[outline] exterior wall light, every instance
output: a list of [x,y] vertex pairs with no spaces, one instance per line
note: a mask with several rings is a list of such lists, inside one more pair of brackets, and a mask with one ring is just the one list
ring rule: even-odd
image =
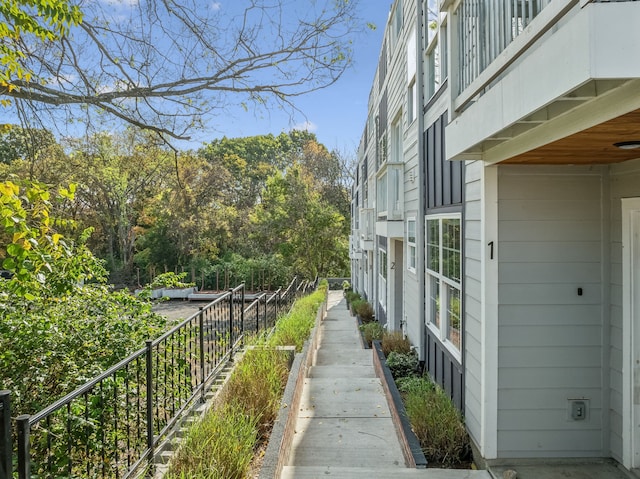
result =
[[614,143],[614,146],[618,147],[618,148],[627,150],[640,148],[640,140],[633,140],[631,141],[625,141]]

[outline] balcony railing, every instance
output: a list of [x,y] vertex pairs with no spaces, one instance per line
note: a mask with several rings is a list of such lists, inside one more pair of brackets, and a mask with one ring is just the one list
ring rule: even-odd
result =
[[377,179],[377,216],[378,220],[387,220],[394,221],[403,219],[404,193],[404,163],[388,163],[380,169]]
[[515,38],[519,36],[532,21],[553,0],[463,0],[455,12],[458,24],[458,52],[459,70],[458,93],[464,91],[505,49]]

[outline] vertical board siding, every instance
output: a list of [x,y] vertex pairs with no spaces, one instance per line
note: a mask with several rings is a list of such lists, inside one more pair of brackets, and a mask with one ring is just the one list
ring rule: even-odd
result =
[[465,246],[464,291],[464,318],[463,322],[465,329],[464,345],[465,351],[464,359],[465,363],[465,422],[470,435],[477,444],[481,443],[482,432],[481,427],[481,391],[483,386],[481,382],[482,374],[482,354],[480,314],[482,300],[479,286],[482,280],[481,275],[480,246],[482,240],[481,235],[481,183],[483,164],[479,160],[465,164],[465,209],[463,231]]
[[[499,171],[499,248],[499,286],[498,457],[600,456],[603,448],[602,423],[602,336],[603,320],[601,311],[602,289],[601,170],[592,173],[589,169],[576,167],[568,175],[563,168],[502,166]],[[573,421],[568,414],[570,398],[589,398],[589,411],[587,421]],[[583,296],[578,295],[578,287],[583,288]]]
[[622,231],[621,198],[640,196],[640,161],[634,161],[610,166],[611,216],[610,254],[611,260],[611,301],[610,314],[611,318],[610,331],[610,373],[609,377],[610,397],[610,432],[609,437],[611,456],[618,461],[622,461],[623,444],[622,439],[623,418],[622,397],[623,374],[622,369],[622,340],[623,334],[622,313],[623,309],[622,298]]

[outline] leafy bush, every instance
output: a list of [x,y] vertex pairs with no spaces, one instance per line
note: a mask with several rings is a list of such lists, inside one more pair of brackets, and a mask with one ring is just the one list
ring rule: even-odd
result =
[[360,328],[364,336],[365,341],[370,348],[372,345],[372,340],[379,340],[383,338],[384,328],[379,323],[374,321],[361,325]]
[[461,415],[443,389],[424,378],[413,378],[404,382],[402,388],[405,408],[412,427],[429,462],[433,465],[444,467],[452,467],[471,459],[471,451],[469,439]]
[[348,290],[345,294],[346,299],[349,304],[353,306],[353,303],[356,301],[362,300],[361,296],[359,293],[352,290]]
[[410,352],[411,353],[405,354],[392,351],[386,359],[386,363],[395,379],[411,376],[416,376],[418,367],[418,358],[414,351]]
[[186,277],[188,273],[184,272],[177,274],[173,272],[166,272],[168,273],[163,273],[155,277],[152,282],[148,287],[152,289],[159,288],[186,288],[191,287],[196,285],[192,282],[183,282]]
[[411,344],[409,340],[405,337],[401,331],[385,331],[382,338],[382,347],[383,353],[387,356],[392,352],[396,352],[406,354],[410,353],[411,349]]
[[435,386],[433,382],[425,379],[425,378],[417,376],[407,376],[398,378],[395,382],[398,389],[402,394],[412,394],[425,395],[431,393]]

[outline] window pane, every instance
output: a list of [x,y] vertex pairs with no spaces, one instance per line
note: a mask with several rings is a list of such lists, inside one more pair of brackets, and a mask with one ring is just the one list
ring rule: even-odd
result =
[[430,287],[429,312],[429,322],[440,328],[440,280],[430,275],[429,280]]
[[448,302],[447,311],[448,325],[447,338],[459,351],[461,347],[461,326],[460,295],[460,291],[456,288],[450,285],[447,285],[448,291]]
[[407,236],[407,241],[410,243],[415,243],[416,239],[415,238],[415,230],[416,224],[415,220],[409,220],[407,226],[408,231]]
[[427,264],[428,269],[440,273],[439,247],[439,235],[440,237],[439,226],[440,222],[437,220],[427,220]]
[[443,263],[442,274],[446,277],[460,283],[460,264],[460,219],[443,219],[442,224],[443,235],[442,236],[442,243]]

